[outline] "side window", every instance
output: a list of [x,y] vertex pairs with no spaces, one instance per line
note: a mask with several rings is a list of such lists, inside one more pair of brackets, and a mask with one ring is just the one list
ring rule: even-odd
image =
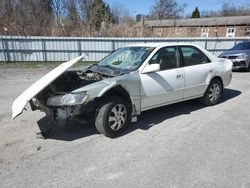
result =
[[150,61],[149,64],[159,64],[160,66],[160,70],[164,70],[176,68],[178,67],[178,52],[176,47],[165,47],[167,48],[162,48],[157,52],[156,53]]
[[183,60],[184,66],[189,66],[202,64],[210,62],[210,61],[203,52],[202,52],[198,49],[194,47],[190,46],[186,46],[184,47],[180,47],[183,57]]

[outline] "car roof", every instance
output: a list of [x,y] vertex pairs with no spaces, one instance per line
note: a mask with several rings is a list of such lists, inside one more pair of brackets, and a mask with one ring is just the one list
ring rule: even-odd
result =
[[157,43],[141,43],[130,45],[124,46],[127,47],[152,47],[158,49],[163,48],[161,47],[176,46],[191,46],[195,47],[199,49],[209,57],[212,62],[216,57],[217,59],[217,57],[207,51],[202,47],[198,45],[189,43],[177,42],[159,42]]
[[141,43],[124,46],[127,47],[153,47],[155,48],[160,47],[175,46],[185,45],[186,47],[186,45],[189,46],[196,46],[196,45],[188,43],[174,42],[161,42],[157,43]]

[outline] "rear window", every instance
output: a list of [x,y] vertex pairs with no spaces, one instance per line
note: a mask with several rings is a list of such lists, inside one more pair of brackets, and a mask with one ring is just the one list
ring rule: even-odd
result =
[[183,57],[184,65],[185,66],[189,66],[202,64],[210,62],[210,61],[203,52],[202,52],[198,49],[194,47],[190,46],[184,46],[180,47]]

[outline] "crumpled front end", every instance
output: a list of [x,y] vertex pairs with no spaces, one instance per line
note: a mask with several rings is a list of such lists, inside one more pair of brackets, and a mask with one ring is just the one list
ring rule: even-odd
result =
[[51,83],[55,80],[67,70],[82,59],[86,58],[86,54],[83,55],[78,57],[74,59],[64,63],[60,65],[45,75],[34,83],[28,88],[20,95],[19,95],[13,103],[12,106],[12,117],[13,119],[20,115],[28,102],[34,97],[42,91]]
[[[38,109],[46,113],[46,114],[56,125],[60,127],[64,127],[67,123],[69,121],[73,119],[87,119],[91,117],[93,110],[94,112],[95,105],[94,101],[90,101],[83,104],[67,105],[56,106],[53,104],[49,104],[45,105],[40,102],[39,99],[35,98],[33,98],[30,102],[30,103],[32,110],[38,110]],[[47,100],[50,101],[52,97]]]
[[73,119],[80,120],[82,121],[94,117],[96,107],[96,103],[95,98],[91,94],[91,99],[87,89],[82,91],[76,91],[80,88],[91,85],[109,77],[101,75],[93,75],[94,73],[87,72],[81,71],[67,71],[48,86],[30,101],[30,103],[32,110],[40,110],[46,113],[46,115],[52,119],[54,123],[61,127],[66,126],[67,122]]

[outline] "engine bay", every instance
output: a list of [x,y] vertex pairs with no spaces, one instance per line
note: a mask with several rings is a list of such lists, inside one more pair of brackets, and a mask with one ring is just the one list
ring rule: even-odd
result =
[[59,95],[63,95],[69,93],[74,90],[85,86],[98,81],[105,79],[111,78],[113,76],[108,76],[101,73],[95,72],[88,69],[86,70],[71,70],[67,71],[55,80],[43,90],[35,97],[38,101],[44,105],[46,105],[47,99],[53,96]]

